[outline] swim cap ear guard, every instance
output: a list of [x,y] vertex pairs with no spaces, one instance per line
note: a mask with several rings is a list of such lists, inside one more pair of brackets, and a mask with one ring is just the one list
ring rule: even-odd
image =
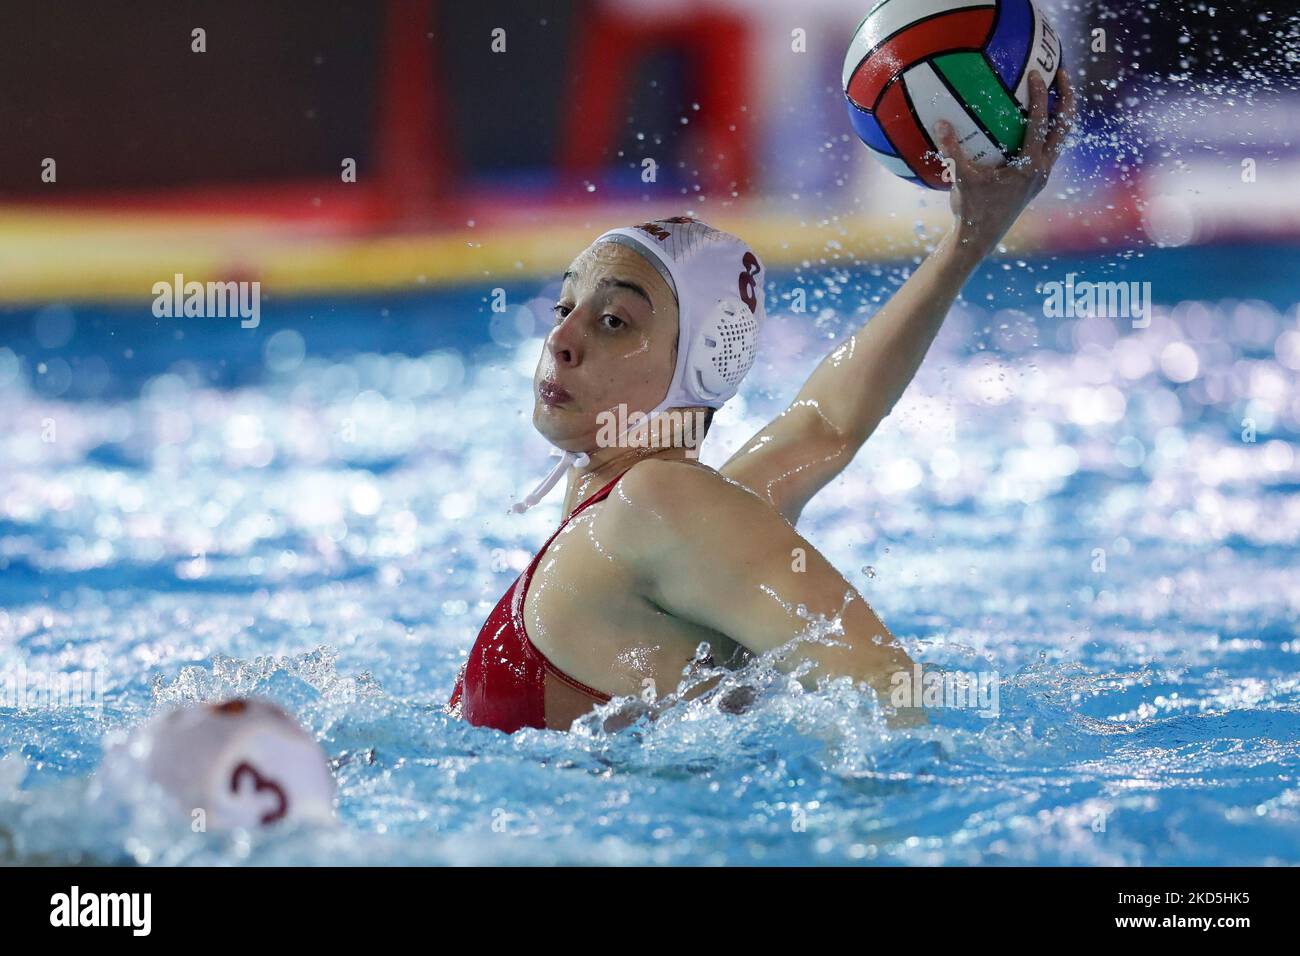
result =
[[595,241],[613,241],[629,246],[654,264],[665,277],[678,302],[680,332],[677,364],[672,382],[663,400],[650,414],[671,408],[701,405],[717,409],[736,394],[740,383],[755,361],[758,330],[764,318],[763,268],[759,259],[743,240],[687,216],[607,231]]
[[[764,269],[755,252],[737,237],[689,217],[675,217],[607,231],[593,242],[611,241],[626,245],[646,258],[663,276],[677,299],[679,315],[679,342],[675,373],[663,400],[647,414],[650,423],[668,409],[695,406],[719,408],[737,393],[740,384],[755,362],[758,332],[765,318]],[[512,508],[517,514],[533,506],[546,495],[569,466],[586,467],[589,455],[564,451],[558,464],[536,489]]]

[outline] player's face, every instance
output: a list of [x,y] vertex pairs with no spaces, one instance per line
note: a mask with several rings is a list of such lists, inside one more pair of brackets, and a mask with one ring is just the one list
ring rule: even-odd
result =
[[548,334],[534,376],[534,426],[553,443],[566,450],[589,451],[595,449],[602,411],[618,415],[618,405],[626,405],[624,416],[652,410],[666,395],[675,369],[679,311],[673,293],[658,271],[633,249],[605,241],[587,249],[574,260],[566,274],[555,309],[555,325]]

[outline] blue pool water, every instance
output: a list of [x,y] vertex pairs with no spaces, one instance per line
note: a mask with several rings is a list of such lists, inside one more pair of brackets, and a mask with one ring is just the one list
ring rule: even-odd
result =
[[[175,863],[459,863],[1300,864],[1300,576],[1294,562],[1300,530],[1299,249],[1221,246],[1120,257],[998,260],[972,283],[910,392],[848,471],[808,507],[799,529],[844,572],[921,661],[997,676],[997,715],[937,708],[924,728],[889,729],[870,700],[841,685],[806,694],[759,662],[743,677],[761,689],[756,705],[738,716],[699,702],[670,708],[659,721],[608,735],[592,720],[567,733],[525,731],[511,737],[451,720],[440,711],[482,618],[559,519],[559,495],[523,517],[505,511],[539,477],[547,447],[529,426],[530,378],[542,327],[524,303],[545,289],[510,288],[514,310],[492,314],[485,289],[369,298],[267,302],[257,330],[223,319],[156,319],[139,308],[56,307],[0,311],[0,674],[93,672],[103,693],[98,707],[0,708],[0,861]],[[337,766],[339,827],[204,835],[127,799],[107,799],[94,774],[106,745],[164,706],[252,693],[275,699],[312,731]],[[741,400],[719,414],[702,458],[715,466],[787,402],[820,356],[903,277],[898,266],[778,274],[768,293],[775,313]],[[1158,309],[1146,330],[1125,320],[1045,318],[1035,286],[1068,274],[1151,283]],[[795,289],[807,291],[810,312],[789,312]]]

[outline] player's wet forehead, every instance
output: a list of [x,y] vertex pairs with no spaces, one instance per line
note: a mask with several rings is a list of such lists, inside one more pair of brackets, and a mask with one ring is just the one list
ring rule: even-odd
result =
[[672,293],[660,274],[643,256],[623,245],[606,241],[592,245],[575,257],[563,273],[562,290],[572,294],[591,292],[612,292],[623,291],[638,297],[654,309],[672,303]]

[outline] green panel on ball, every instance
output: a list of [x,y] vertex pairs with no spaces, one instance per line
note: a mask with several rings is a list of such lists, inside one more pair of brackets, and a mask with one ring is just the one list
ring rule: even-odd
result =
[[972,114],[1006,152],[1015,153],[1024,142],[1025,121],[1017,103],[1003,85],[982,53],[974,52],[958,52],[935,57],[932,63]]

